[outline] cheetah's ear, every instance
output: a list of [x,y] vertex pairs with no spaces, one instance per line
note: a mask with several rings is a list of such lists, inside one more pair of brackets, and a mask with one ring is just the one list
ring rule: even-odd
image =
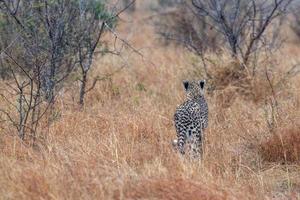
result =
[[203,90],[205,86],[206,82],[206,80],[200,80],[199,83],[201,89]]
[[185,90],[188,90],[189,85],[189,81],[185,80],[184,79],[183,83]]

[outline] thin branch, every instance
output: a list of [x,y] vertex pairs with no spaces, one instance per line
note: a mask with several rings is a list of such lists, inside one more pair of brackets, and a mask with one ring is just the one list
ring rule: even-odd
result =
[[8,112],[2,109],[0,109],[0,112],[4,113],[8,118],[9,120],[13,125],[14,126],[18,129],[19,129],[18,125],[12,118]]
[[109,26],[106,22],[105,25],[108,29],[117,39],[121,41],[125,44],[126,44],[126,46],[133,50],[133,51],[142,57],[143,57],[145,56],[141,53],[134,47],[125,40],[123,38],[119,37],[119,35],[111,28]]
[[128,65],[126,64],[123,65],[119,68],[113,72],[106,75],[101,78],[97,77],[94,79],[91,87],[85,91],[85,94],[89,92],[94,89],[94,86],[95,88],[97,82],[100,81],[108,79],[113,76],[120,71],[125,67]]

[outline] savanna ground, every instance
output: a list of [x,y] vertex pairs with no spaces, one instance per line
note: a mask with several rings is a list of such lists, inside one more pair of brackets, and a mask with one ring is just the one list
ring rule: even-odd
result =
[[[231,87],[207,95],[210,112],[209,117],[209,126],[206,132],[204,156],[202,160],[190,160],[177,154],[171,146],[171,140],[175,138],[175,131],[173,123],[173,114],[176,106],[182,102],[185,96],[182,84],[183,79],[200,78],[195,71],[200,64],[197,57],[180,47],[164,46],[159,42],[151,26],[143,20],[146,15],[136,12],[133,17],[123,16],[125,20],[118,30],[122,37],[126,38],[142,53],[143,57],[128,49],[124,58],[128,65],[113,76],[98,83],[95,88],[88,94],[84,108],[80,109],[77,104],[78,94],[76,86],[67,87],[61,91],[52,112],[51,126],[44,126],[36,145],[32,146],[20,141],[13,128],[6,124],[1,124],[0,145],[0,199],[198,199],[300,199],[300,132],[299,128],[300,116],[300,75],[275,86],[276,99],[278,103],[277,112],[273,117],[274,130],[270,128],[270,113],[271,107],[269,103],[274,96],[263,99],[262,95],[268,92],[267,84],[263,81],[253,81],[254,102],[231,91]],[[276,81],[281,80],[283,72],[287,71],[299,59],[300,45],[295,40],[286,42],[274,56],[272,80]],[[95,60],[92,73],[94,77],[112,73],[123,65],[124,61],[117,56],[106,55]],[[230,56],[221,57],[211,57],[220,68],[230,64]]]

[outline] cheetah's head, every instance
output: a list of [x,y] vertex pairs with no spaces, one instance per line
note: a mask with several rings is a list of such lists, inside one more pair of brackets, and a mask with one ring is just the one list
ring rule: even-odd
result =
[[204,96],[204,94],[206,82],[205,80],[202,80],[198,81],[183,81],[183,83],[186,93],[188,99],[196,99],[200,97],[200,96]]

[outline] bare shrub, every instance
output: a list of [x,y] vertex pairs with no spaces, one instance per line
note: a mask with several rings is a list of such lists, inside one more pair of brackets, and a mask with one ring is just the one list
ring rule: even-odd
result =
[[[31,0],[33,1],[0,1],[0,8],[1,14],[5,16],[6,25],[2,27],[7,34],[4,36],[11,41],[8,46],[1,50],[1,62],[8,67],[13,80],[9,82],[5,88],[7,92],[3,94],[9,107],[1,109],[3,116],[0,117],[8,121],[17,129],[19,137],[24,141],[27,131],[35,139],[39,121],[53,104],[58,88],[62,86],[63,81],[74,68],[76,63],[76,59],[74,55],[74,48],[72,48],[72,35],[73,25],[76,21],[75,7],[70,5],[74,2],[66,2],[62,3],[55,1],[46,1],[42,2]],[[14,97],[7,94],[14,94]]]
[[[281,25],[291,1],[278,0],[270,1],[250,0],[252,1],[242,0],[218,1],[186,0],[173,9],[162,14],[156,30],[168,42],[182,45],[195,54],[200,58],[201,65],[196,65],[203,68],[201,75],[210,80],[210,90],[228,90],[221,93],[225,108],[234,101],[224,98],[231,96],[232,92],[242,95],[243,99],[251,100],[255,102],[263,102],[267,96],[274,95],[272,89],[274,82],[268,77],[272,71],[268,70],[266,66],[273,66],[273,62],[271,56],[281,43],[280,34]],[[231,61],[225,61],[221,59],[216,63],[214,58],[219,57],[225,54],[231,54]]]
[[272,162],[280,162],[284,163],[289,162],[299,162],[300,160],[300,127],[295,125],[287,128],[278,128],[275,132],[275,134],[273,135],[267,140],[260,144],[260,153],[262,157],[265,161]]
[[116,23],[116,18],[118,14],[115,15],[107,10],[104,3],[95,1],[79,1],[79,9],[76,9],[76,14],[78,21],[72,25],[75,27],[72,36],[72,40],[73,44],[72,48],[74,48],[77,56],[80,70],[80,81],[79,104],[82,106],[84,102],[85,95],[94,88],[96,83],[99,79],[95,79],[91,87],[87,88],[88,75],[93,63],[94,58],[96,51],[97,51],[103,55],[108,52],[107,45],[105,41],[103,41],[103,36],[107,31],[109,29],[113,29]]
[[5,49],[5,53],[10,55],[14,59],[28,72],[35,73],[37,78],[39,76],[42,95],[49,102],[53,102],[55,94],[55,90],[59,87],[65,78],[74,68],[76,60],[73,53],[71,32],[72,34],[73,25],[76,21],[75,6],[71,6],[73,2],[66,2],[62,3],[55,1],[49,1],[41,2],[33,0],[31,1],[2,1],[0,5],[1,11],[6,16],[7,24],[4,28],[11,31],[7,33],[11,35],[10,41],[15,42],[9,49]]
[[118,16],[130,6],[124,8],[113,13],[109,11],[103,1],[94,0],[90,1],[75,0],[53,1],[48,0],[44,1],[33,0],[27,1],[5,1],[0,1],[0,30],[1,34],[0,45],[1,49],[0,60],[0,67],[3,77],[8,72],[12,80],[6,83],[5,92],[0,94],[5,99],[8,106],[0,109],[1,117],[4,121],[8,121],[17,129],[19,137],[24,140],[26,135],[25,132],[30,132],[32,137],[36,138],[35,134],[39,126],[39,121],[50,109],[53,116],[48,118],[48,125],[57,117],[52,108],[56,97],[71,73],[80,71],[80,78],[81,84],[79,98],[79,103],[83,106],[85,94],[93,89],[98,79],[95,79],[91,87],[87,88],[88,73],[91,68],[96,52],[103,55],[109,52],[119,55],[119,52],[109,51],[106,44],[102,39],[104,33],[109,31],[112,32]]
[[[258,53],[262,51],[265,47],[272,48],[278,35],[278,29],[274,30],[266,36],[268,29],[276,22],[275,19],[285,13],[290,1],[277,0],[269,2],[257,0],[248,1],[244,0],[218,1],[187,0],[182,3],[175,16],[171,11],[170,15],[173,22],[169,24],[170,20],[162,23],[165,27],[159,28],[159,32],[167,39],[182,43],[198,53],[203,54],[203,50],[220,45],[224,42],[226,48],[230,51],[232,56],[241,62],[241,69],[250,62],[251,58],[257,59]],[[175,34],[179,32],[181,34]]]
[[[204,17],[208,18],[207,23],[213,24],[213,28],[217,30],[225,41],[226,46],[230,51],[233,57],[241,61],[243,65],[248,65],[251,57],[254,55],[254,60],[257,56],[257,53],[262,51],[264,47],[271,47],[273,42],[274,37],[266,36],[266,32],[272,25],[275,19],[285,13],[287,7],[290,3],[290,1],[279,0],[271,1],[263,1],[257,0],[247,1],[243,0],[219,1],[213,1],[192,0],[190,5],[194,14],[201,20]],[[276,30],[270,34],[277,34]]]

